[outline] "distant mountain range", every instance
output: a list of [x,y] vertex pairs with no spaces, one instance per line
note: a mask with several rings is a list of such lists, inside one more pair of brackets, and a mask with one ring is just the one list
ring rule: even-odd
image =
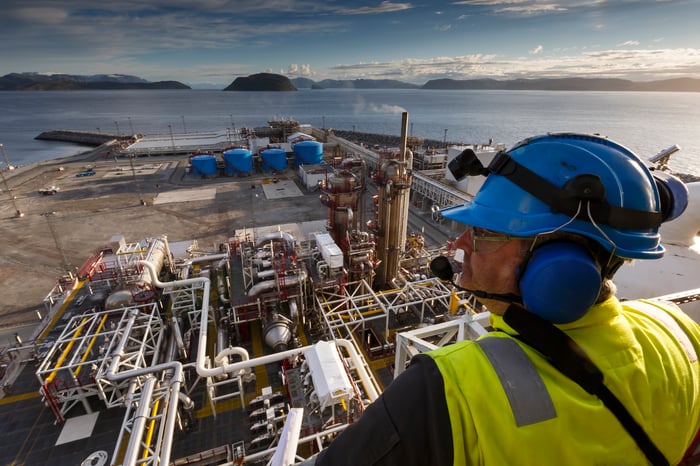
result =
[[290,81],[298,88],[321,89],[328,88],[369,89],[417,89],[440,90],[535,90],[568,91],[657,91],[700,92],[700,79],[688,78],[683,78],[644,82],[637,82],[628,80],[608,78],[572,78],[497,80],[493,79],[478,79],[466,80],[444,79],[430,80],[422,86],[394,80],[371,80],[367,79],[345,80],[325,80],[317,82],[304,78],[295,78]]
[[325,89],[335,88],[354,89],[420,89],[422,86],[396,80],[384,79],[368,79],[340,80],[326,79],[318,82],[305,78],[295,78],[290,81],[298,88]]
[[132,89],[190,89],[188,85],[175,81],[150,82],[135,76],[118,74],[108,75],[103,74],[86,76],[62,74],[18,73],[13,73],[0,77],[0,90],[109,90]]
[[[258,73],[245,77],[239,77],[223,90],[230,91],[294,91],[300,89],[413,89],[440,90],[536,90],[559,91],[651,91],[700,92],[700,79],[690,78],[682,78],[642,82],[610,78],[577,78],[520,79],[510,80],[482,79],[457,80],[453,79],[439,79],[431,80],[422,85],[387,79],[368,79],[336,80],[328,79],[317,81],[301,77],[291,79],[279,74],[267,73]],[[192,89],[179,81],[150,82],[135,76],[121,74],[84,76],[63,74],[11,73],[0,78],[0,90],[57,90],[104,89],[110,90],[121,89]]]

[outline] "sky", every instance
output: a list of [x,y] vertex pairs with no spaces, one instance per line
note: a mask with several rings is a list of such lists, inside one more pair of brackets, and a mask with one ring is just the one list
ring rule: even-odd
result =
[[326,79],[391,79],[418,84],[441,78],[464,79],[491,78],[501,80],[521,78],[608,77],[639,81],[700,76],[700,0],[439,0],[385,1],[365,0],[340,1],[326,0],[3,0],[0,30],[0,76],[15,72],[86,74],[129,74],[151,81],[176,80],[194,87],[225,87],[237,77],[263,72],[280,73],[290,78],[306,77],[315,81]]

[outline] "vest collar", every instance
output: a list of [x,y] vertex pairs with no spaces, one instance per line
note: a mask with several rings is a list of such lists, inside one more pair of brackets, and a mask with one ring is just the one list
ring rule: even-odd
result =
[[[576,321],[555,326],[563,330],[570,330],[607,324],[618,316],[621,312],[622,307],[620,301],[614,296],[598,304],[594,304],[581,318]],[[502,331],[510,335],[515,335],[518,333],[506,324],[501,315],[491,314],[490,319],[491,326],[495,329]]]

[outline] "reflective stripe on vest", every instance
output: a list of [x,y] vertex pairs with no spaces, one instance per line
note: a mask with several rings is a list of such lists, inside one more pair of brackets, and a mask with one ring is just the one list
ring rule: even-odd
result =
[[499,379],[509,401],[517,426],[519,427],[544,421],[556,417],[556,412],[550,395],[546,388],[540,375],[527,355],[515,341],[507,338],[484,338],[476,341],[493,367]]
[[[666,328],[675,338],[684,350],[690,362],[694,362],[698,360],[697,354],[688,336],[671,315],[661,307],[659,302],[647,301],[636,301],[639,305],[634,307],[634,309],[644,312]],[[672,303],[662,303],[669,306],[677,306]]]

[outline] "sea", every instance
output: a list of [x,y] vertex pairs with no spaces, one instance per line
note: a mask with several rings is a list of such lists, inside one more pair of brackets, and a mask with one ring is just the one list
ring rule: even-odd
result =
[[158,134],[218,131],[234,128],[265,126],[269,120],[287,118],[317,127],[382,134],[399,135],[401,131],[401,113],[408,112],[409,136],[459,143],[502,143],[508,146],[533,135],[565,131],[602,134],[629,148],[645,160],[670,146],[677,145],[682,149],[671,157],[670,166],[674,172],[700,175],[700,93],[642,92],[511,91],[429,90],[370,90],[326,89],[289,92],[227,92],[219,90],[157,90],[0,92],[0,140],[3,158],[17,166],[80,153],[88,149],[84,146],[34,139],[42,132],[52,130],[80,130],[119,134]]

